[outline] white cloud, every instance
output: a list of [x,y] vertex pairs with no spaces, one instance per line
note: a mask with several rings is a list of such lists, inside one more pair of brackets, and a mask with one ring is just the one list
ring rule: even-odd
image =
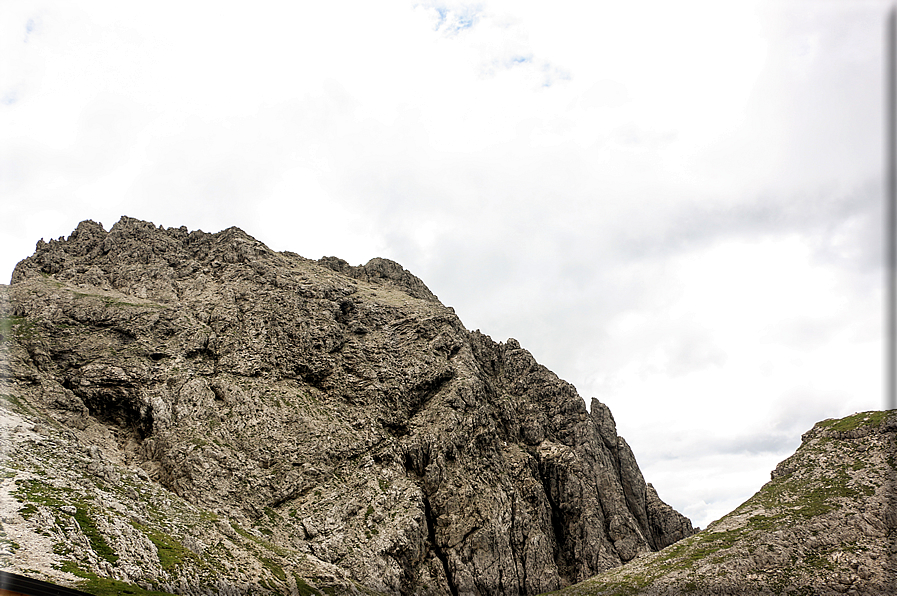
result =
[[[7,277],[38,240],[70,233],[82,218],[113,224],[123,213],[162,224],[214,231],[237,224],[273,247],[316,258],[330,253],[360,264],[377,255],[393,258],[418,275],[470,326],[501,340],[513,336],[585,396],[605,400],[661,496],[705,522],[757,488],[756,484],[816,419],[880,406],[882,38],[885,2],[526,2],[261,3],[38,1],[4,3],[0,19],[0,82],[0,272]],[[717,474],[733,467],[746,471],[738,479]]]

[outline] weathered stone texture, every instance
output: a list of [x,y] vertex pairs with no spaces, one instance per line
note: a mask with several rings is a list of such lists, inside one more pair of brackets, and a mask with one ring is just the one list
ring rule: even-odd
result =
[[467,331],[451,308],[444,307],[422,281],[394,262],[377,258],[358,268],[332,256],[318,261],[273,251],[235,227],[212,235],[123,218],[108,232],[92,221],[82,222],[69,238],[38,243],[35,254],[17,265],[8,291],[10,313],[19,327],[9,364],[16,394],[69,429],[80,442],[96,444],[111,455],[107,464],[97,457],[92,472],[113,483],[119,466],[137,470],[196,507],[236,520],[248,520],[264,530],[265,540],[335,566],[360,585],[388,594],[537,594],[578,581],[694,533],[688,520],[663,503],[643,478],[607,407],[593,399],[590,413],[574,388],[546,369],[513,339],[498,344],[483,333]]
[[[822,421],[804,435],[798,451],[778,465],[771,475],[771,481],[743,504],[701,532],[656,553],[650,553],[561,591],[558,596],[595,596],[625,593],[636,595],[722,594],[751,596],[757,594],[855,594],[883,596],[897,593],[897,438],[897,411],[859,413],[843,419]],[[663,517],[666,506],[660,504],[657,509]],[[649,484],[649,500],[655,498]]]

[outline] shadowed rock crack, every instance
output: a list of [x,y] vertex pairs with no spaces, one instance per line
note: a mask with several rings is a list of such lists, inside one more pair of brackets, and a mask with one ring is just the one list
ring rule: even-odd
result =
[[434,553],[441,563],[445,575],[446,581],[453,596],[460,596],[454,581],[447,557],[442,549],[439,545],[436,539],[435,532],[436,521],[433,514],[429,499],[424,499],[425,513],[428,535],[428,541]]

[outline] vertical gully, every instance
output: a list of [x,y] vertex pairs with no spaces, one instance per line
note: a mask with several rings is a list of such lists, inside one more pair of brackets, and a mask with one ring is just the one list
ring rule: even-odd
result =
[[425,512],[429,541],[432,546],[434,553],[442,564],[447,583],[453,596],[459,596],[459,594],[449,567],[447,557],[438,544],[435,537],[435,521],[429,501],[425,496],[424,500]]

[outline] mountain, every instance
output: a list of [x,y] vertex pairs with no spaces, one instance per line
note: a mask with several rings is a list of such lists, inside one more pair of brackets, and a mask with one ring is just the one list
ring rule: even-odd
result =
[[332,257],[316,261],[272,250],[235,227],[211,234],[123,218],[108,231],[93,221],[83,221],[69,237],[38,243],[35,254],[17,264],[10,285],[0,288],[2,317],[3,477],[0,486],[0,564],[6,570],[102,594],[163,592],[197,596],[259,594],[525,595],[562,588],[694,534],[691,523],[663,502],[644,479],[607,406],[593,399],[589,411],[573,387],[539,364],[513,338],[499,344],[477,330],[472,332],[416,277],[391,260],[375,259],[360,267]]
[[655,553],[642,555],[627,564],[555,593],[559,596],[704,594],[897,595],[897,444],[897,411],[858,413],[845,419],[821,421],[803,435],[801,447],[771,473],[771,481],[738,508],[695,535]]

